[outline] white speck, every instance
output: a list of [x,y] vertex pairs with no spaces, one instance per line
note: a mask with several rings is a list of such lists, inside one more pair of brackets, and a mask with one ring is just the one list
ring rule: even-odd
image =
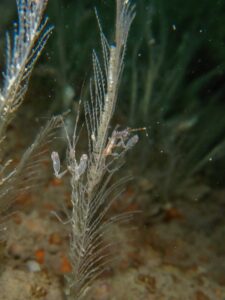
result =
[[177,29],[175,24],[174,25],[173,23],[172,28],[175,32],[176,30]]
[[149,45],[151,46],[155,45],[155,39],[153,38],[152,37],[149,41]]
[[210,163],[212,161],[212,157],[210,157],[209,159]]
[[29,262],[28,260],[26,264],[28,269],[30,272],[40,272],[41,270],[39,263],[33,260],[30,260]]

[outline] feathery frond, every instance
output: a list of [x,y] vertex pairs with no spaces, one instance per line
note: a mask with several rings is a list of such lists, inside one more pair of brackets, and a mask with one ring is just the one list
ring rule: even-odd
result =
[[4,131],[7,125],[11,120],[15,112],[23,101],[27,89],[30,76],[35,63],[40,55],[52,31],[52,26],[47,26],[48,18],[43,18],[43,13],[47,4],[47,0],[17,0],[18,18],[18,22],[14,23],[13,36],[12,40],[7,32],[6,41],[6,66],[5,71],[3,74],[3,86],[0,92],[0,137],[4,136]]
[[56,129],[62,125],[62,116],[57,116],[51,118],[47,123],[41,130],[30,147],[26,150],[17,166],[13,170],[6,173],[7,169],[7,165],[4,170],[2,169],[0,173],[0,208],[1,216],[6,215],[7,210],[11,207],[13,203],[22,192],[31,190],[36,184],[40,185],[44,175],[40,173],[43,167],[43,163],[46,159],[46,156],[49,151],[48,146],[54,138],[56,134]]
[[[134,17],[134,6],[130,5],[129,1],[117,0],[117,8],[115,41],[112,43],[108,43],[101,26],[98,15],[96,14],[97,20],[99,27],[102,52],[102,59],[99,59],[97,54],[94,50],[92,54],[93,70],[93,77],[90,81],[90,100],[84,103],[85,116],[89,140],[88,145],[89,145],[88,154],[83,154],[78,162],[76,155],[77,128],[78,118],[77,118],[72,141],[66,132],[68,142],[67,161],[67,169],[71,176],[71,183],[72,191],[71,195],[72,211],[68,218],[68,222],[71,228],[70,239],[70,257],[72,265],[72,272],[67,277],[67,293],[70,299],[83,299],[90,285],[95,278],[104,271],[104,268],[111,259],[110,250],[115,241],[106,242],[104,235],[109,233],[110,225],[113,223],[128,219],[129,215],[121,215],[108,220],[106,216],[112,204],[118,197],[121,193],[126,179],[121,179],[112,184],[111,179],[113,175],[121,166],[121,159],[127,151],[131,149],[138,140],[138,135],[132,135],[132,131],[128,128],[120,131],[117,126],[109,135],[110,123],[113,115],[117,99],[118,89],[123,68],[127,38],[130,26]],[[60,170],[59,159],[54,151],[53,160],[53,168],[55,163],[55,173],[61,176]]]

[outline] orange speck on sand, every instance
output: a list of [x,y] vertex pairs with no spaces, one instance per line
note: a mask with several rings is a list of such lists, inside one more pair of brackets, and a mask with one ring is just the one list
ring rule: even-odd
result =
[[128,197],[129,198],[133,196],[134,196],[135,192],[134,188],[130,185],[128,185],[125,192],[124,193],[124,197]]
[[165,215],[164,220],[168,222],[172,221],[173,220],[181,220],[181,221],[185,219],[185,217],[183,213],[178,209],[174,207],[170,207],[172,208],[167,209]]
[[62,273],[70,273],[72,271],[72,267],[67,257],[63,255],[61,258],[60,271]]
[[46,209],[48,211],[53,211],[57,209],[55,204],[48,202],[47,202],[43,204],[44,209]]
[[58,186],[62,184],[62,180],[57,178],[53,178],[50,182],[50,185],[54,186]]
[[16,203],[19,205],[26,205],[31,204],[33,200],[31,194],[29,193],[22,193],[18,195],[16,199]]
[[45,259],[45,251],[42,249],[38,249],[37,251],[36,249],[35,255],[36,261],[41,264],[43,264]]
[[22,215],[20,213],[16,212],[13,214],[12,215],[12,219],[14,223],[18,225],[22,223]]
[[129,212],[135,212],[133,213],[137,212],[141,212],[141,209],[139,204],[137,203],[131,203],[127,206],[126,211]]
[[48,240],[50,244],[56,245],[60,245],[62,243],[62,239],[60,235],[56,232],[55,232],[50,235]]

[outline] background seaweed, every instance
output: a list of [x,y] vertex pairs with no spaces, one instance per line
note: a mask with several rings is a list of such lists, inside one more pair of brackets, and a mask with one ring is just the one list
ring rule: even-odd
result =
[[[156,187],[160,185],[156,194],[165,201],[172,194],[185,194],[186,187],[194,184],[199,174],[211,184],[222,185],[223,169],[218,171],[217,166],[223,164],[224,158],[224,145],[225,121],[223,117],[224,107],[224,84],[225,50],[224,43],[225,31],[223,25],[225,10],[223,2],[201,1],[190,1],[181,6],[179,1],[147,0],[139,0],[137,4],[137,16],[134,26],[134,31],[128,46],[126,73],[119,103],[119,113],[116,118],[116,122],[127,119],[132,127],[148,126],[148,140],[144,139],[137,153],[142,154],[136,160],[143,166]],[[97,32],[94,25],[93,7],[97,4],[93,1],[79,1],[75,4],[71,1],[58,0],[50,3],[49,12],[55,19],[57,37],[51,41],[49,48],[53,63],[51,67],[59,79],[57,86],[60,91],[57,96],[63,98],[64,108],[69,107],[78,100],[81,94],[85,97],[87,89],[84,78],[89,78],[89,70],[87,58],[97,37]],[[98,6],[103,5],[107,10],[106,16],[103,20],[109,36],[112,30],[110,24],[113,10],[111,2],[99,1]],[[71,39],[76,41],[71,48]]]

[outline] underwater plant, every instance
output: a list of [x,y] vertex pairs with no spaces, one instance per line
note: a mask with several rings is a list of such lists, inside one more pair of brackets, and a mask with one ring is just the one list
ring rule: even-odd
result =
[[[155,189],[156,198],[168,202],[174,196],[188,197],[196,200],[200,198],[186,192],[194,186],[199,175],[205,175],[208,169],[212,168],[213,164],[224,159],[224,145],[225,121],[223,117],[224,105],[223,96],[225,87],[220,83],[224,81],[224,58],[220,56],[221,46],[216,49],[215,44],[223,43],[224,35],[223,25],[224,13],[222,2],[215,5],[210,1],[205,1],[204,8],[200,5],[196,5],[196,1],[190,1],[180,8],[178,0],[166,1],[156,1],[140,0],[137,5],[138,10],[134,32],[130,54],[128,61],[128,70],[125,80],[130,84],[125,84],[124,97],[128,98],[124,102],[124,110],[127,116],[127,107],[130,107],[129,118],[129,126],[136,126],[141,124],[148,127],[149,137],[149,142],[139,148],[140,161]],[[202,181],[208,180],[202,177]]]
[[0,159],[1,163],[0,174],[0,197],[1,231],[5,231],[6,227],[3,221],[5,219],[6,213],[12,206],[20,192],[25,190],[29,190],[37,183],[37,179],[41,179],[40,172],[42,162],[47,151],[46,146],[52,139],[54,135],[54,129],[60,126],[62,120],[58,117],[54,117],[42,128],[30,147],[25,151],[17,165],[12,166],[13,159],[8,159],[4,161],[6,156],[4,151],[7,131],[7,126],[11,123],[23,101],[28,87],[29,81],[33,68],[43,49],[52,31],[52,26],[47,25],[48,21],[47,17],[42,17],[47,4],[46,0],[37,1],[35,0],[17,0],[18,22],[14,23],[13,35],[11,39],[9,32],[6,35],[6,66],[3,75],[3,84],[0,93]]
[[66,169],[60,173],[60,159],[58,153],[54,151],[51,156],[53,163],[55,177],[61,178],[65,173],[69,171],[72,191],[71,195],[72,211],[67,211],[68,218],[66,222],[70,228],[70,259],[72,266],[72,272],[66,276],[67,281],[66,290],[69,299],[83,299],[94,279],[104,271],[107,262],[111,260],[110,249],[115,242],[111,240],[107,243],[104,239],[104,235],[108,233],[112,223],[122,221],[130,218],[130,214],[123,214],[107,219],[106,214],[113,203],[120,193],[126,178],[111,182],[112,177],[119,169],[123,163],[123,156],[138,142],[138,136],[128,128],[121,130],[117,127],[110,131],[110,125],[114,112],[118,94],[118,89],[124,65],[124,59],[128,34],[132,22],[134,18],[134,6],[125,0],[117,0],[115,32],[115,39],[112,44],[108,42],[103,31],[96,11],[100,34],[102,53],[102,60],[99,59],[97,54],[94,50],[92,55],[93,67],[93,77],[90,81],[90,100],[84,102],[84,108],[86,124],[88,135],[88,152],[81,155],[80,159],[77,158],[77,147],[79,136],[77,127],[79,123],[79,110],[78,112],[72,137],[70,137],[65,126],[67,140]]
[[18,18],[18,22],[14,24],[13,37],[11,40],[9,32],[6,36],[6,67],[3,76],[3,87],[0,92],[0,140],[2,140],[6,128],[9,123],[22,103],[28,87],[28,83],[34,66],[44,47],[52,31],[53,26],[47,26],[48,18],[43,18],[43,13],[47,5],[47,1],[21,0],[17,0]]

